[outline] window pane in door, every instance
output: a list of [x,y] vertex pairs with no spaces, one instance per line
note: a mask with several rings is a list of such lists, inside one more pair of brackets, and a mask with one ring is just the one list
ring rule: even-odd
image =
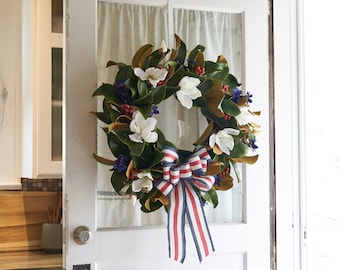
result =
[[[113,83],[116,68],[105,68],[107,61],[111,60],[131,64],[132,57],[138,48],[145,44],[152,43],[157,48],[164,39],[170,49],[174,46],[168,42],[169,31],[168,22],[168,9],[164,7],[151,7],[98,2],[98,85],[105,83]],[[218,55],[222,54],[228,59],[231,71],[241,82],[242,44],[242,14],[227,14],[223,13],[181,10],[175,10],[173,15],[175,32],[180,36],[187,45],[187,49],[191,50],[198,44],[206,45],[206,60],[216,61]],[[127,200],[116,194],[111,185],[111,176],[112,172],[108,166],[98,164],[97,217],[97,223],[100,228],[165,225],[167,220],[166,213],[162,208],[152,213],[142,213],[139,205],[134,206]],[[198,111],[191,110],[190,115],[184,112],[176,100],[170,98],[165,102],[161,104],[160,110],[164,112],[158,120],[157,127],[164,132],[167,138],[183,149],[192,149],[192,144],[199,136],[206,127],[206,119],[201,119]],[[220,195],[219,206],[215,209],[210,205],[205,206],[208,222],[242,222],[242,183],[235,181],[234,188]],[[104,123],[98,122],[98,155],[113,159],[112,155],[107,146],[106,137],[102,130]],[[102,111],[102,102],[98,101],[98,111]]]
[[52,161],[62,161],[62,48],[52,48],[52,126],[51,124],[52,132]]
[[[168,44],[168,11],[166,7],[152,7],[123,4],[117,4],[105,2],[98,2],[98,41],[97,46],[98,50],[97,55],[98,61],[98,85],[105,83],[113,83],[117,69],[116,67],[105,68],[107,61],[110,60],[130,64],[134,53],[143,45],[149,43],[155,46],[160,45],[163,38]],[[139,205],[132,206],[129,200],[125,200],[114,192],[111,183],[111,176],[112,172],[110,167],[104,165],[98,164],[97,217],[98,227],[104,228],[111,227],[132,227],[136,226],[166,224],[166,216],[163,209],[149,214],[141,213]],[[112,159],[112,154],[108,148],[106,136],[102,129],[104,123],[98,122],[97,151],[99,155]],[[102,111],[102,103],[99,99],[98,104],[98,111]]]
[[51,25],[52,33],[62,33],[63,31],[63,0],[51,0],[52,2],[52,8],[51,12],[52,14],[51,19],[52,17]]
[[[204,54],[205,60],[216,61],[219,55],[223,55],[227,60],[230,68],[230,72],[238,78],[239,82],[242,82],[242,50],[243,46],[242,33],[242,14],[238,13],[228,13],[179,9],[174,9],[174,31],[186,44],[188,51],[192,50],[198,44],[205,46]],[[207,214],[207,218],[209,222],[241,222],[243,218],[242,209],[242,179],[241,182],[234,181],[234,186],[231,190],[225,191],[218,191],[219,200],[219,204],[216,209],[212,209],[211,205],[206,205],[205,210]],[[192,135],[196,133],[197,138],[202,134],[207,126],[207,122],[200,112],[192,109],[188,113],[186,109],[184,115],[182,106],[178,106],[178,123],[184,123],[180,138],[178,138],[177,144],[186,147],[193,147],[190,145],[186,145],[186,142],[192,143],[193,140]],[[235,181],[235,176],[232,175]]]

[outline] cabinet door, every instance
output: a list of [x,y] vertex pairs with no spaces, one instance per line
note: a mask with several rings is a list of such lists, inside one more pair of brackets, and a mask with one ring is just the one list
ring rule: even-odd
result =
[[[95,0],[76,0],[67,2],[66,27],[66,65],[65,130],[64,144],[65,158],[64,162],[65,170],[65,250],[64,255],[66,269],[71,269],[75,265],[89,265],[93,269],[194,269],[255,269],[270,269],[269,200],[269,141],[268,76],[269,72],[268,53],[268,2],[263,0],[193,2],[189,1],[175,1],[163,2],[170,8],[178,7],[229,12],[242,12],[244,20],[244,84],[259,96],[256,106],[261,109],[260,123],[262,132],[258,139],[260,159],[255,165],[247,167],[244,171],[244,194],[243,198],[244,214],[242,222],[209,224],[216,251],[199,263],[197,258],[195,246],[187,229],[187,256],[183,265],[168,258],[167,235],[166,226],[129,228],[99,228],[97,218],[97,165],[91,156],[96,150],[96,120],[86,112],[96,110],[95,103],[91,96],[96,86],[96,26],[97,4]],[[74,231],[80,226],[86,226],[90,233],[84,232],[85,238],[89,237],[85,245],[79,245],[74,239]],[[153,0],[144,2],[152,6]]]
[[22,177],[35,178],[61,177],[62,173],[62,78],[63,74],[62,67],[63,60],[62,56],[63,40],[62,26],[63,18],[63,0],[51,0],[47,1],[39,0],[23,1],[23,4],[23,82],[23,111],[22,156]]
[[63,45],[62,22],[62,7],[63,1],[57,0],[51,0],[47,1],[39,0],[37,2],[37,86],[36,84],[37,93],[37,164],[36,168],[38,177],[47,176],[57,176],[61,177],[62,169],[62,88],[62,49]]

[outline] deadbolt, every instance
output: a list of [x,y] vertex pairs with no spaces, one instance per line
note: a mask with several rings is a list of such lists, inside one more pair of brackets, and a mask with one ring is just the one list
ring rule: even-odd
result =
[[83,245],[87,244],[91,236],[91,233],[89,228],[85,226],[78,226],[74,231],[74,235],[73,233],[74,240],[77,244],[82,245]]

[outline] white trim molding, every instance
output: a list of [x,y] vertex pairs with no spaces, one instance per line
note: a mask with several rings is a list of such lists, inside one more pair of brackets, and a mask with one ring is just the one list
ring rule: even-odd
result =
[[303,80],[302,19],[301,15],[302,5],[302,0],[293,0],[283,1],[273,0],[274,36],[274,82],[275,100],[274,104],[275,112],[275,165],[276,187],[276,228],[277,250],[277,270],[283,270],[287,269],[296,270],[304,269],[304,250],[303,245],[304,225],[303,180],[304,176],[303,169],[303,153],[304,149],[303,140],[303,104],[301,101],[303,94]]

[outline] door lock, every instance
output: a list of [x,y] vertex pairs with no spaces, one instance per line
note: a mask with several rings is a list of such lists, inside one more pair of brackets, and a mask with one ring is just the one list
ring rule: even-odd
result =
[[91,236],[91,233],[89,228],[85,226],[78,226],[74,231],[74,235],[73,233],[74,240],[77,244],[82,245],[83,245],[87,244]]

